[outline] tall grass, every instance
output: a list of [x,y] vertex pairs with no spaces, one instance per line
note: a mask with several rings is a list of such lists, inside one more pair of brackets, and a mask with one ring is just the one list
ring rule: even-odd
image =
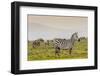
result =
[[45,47],[45,44],[42,43],[41,45],[34,48],[32,46],[32,42],[30,41],[28,41],[28,56],[27,60],[29,61],[38,60],[47,60],[62,59],[81,59],[88,58],[88,44],[87,46],[88,42],[87,44],[87,39],[83,39],[79,42],[75,42],[75,45],[72,50],[72,54],[70,56],[69,51],[70,50],[61,50],[60,56],[56,56],[55,53],[55,49],[54,49],[52,44],[48,45],[50,46],[46,45]]

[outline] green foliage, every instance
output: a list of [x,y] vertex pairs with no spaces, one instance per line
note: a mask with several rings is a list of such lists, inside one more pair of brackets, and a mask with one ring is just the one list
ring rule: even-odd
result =
[[70,50],[61,50],[60,56],[55,55],[55,48],[54,50],[53,45],[51,42],[50,45],[45,45],[45,43],[41,43],[41,45],[34,48],[32,47],[32,43],[30,40],[28,43],[28,61],[39,60],[47,60],[62,59],[81,59],[88,58],[88,48],[87,43],[88,45],[86,37],[85,39],[80,40],[80,42],[75,42],[75,44],[72,50],[72,54],[70,56],[69,51]]

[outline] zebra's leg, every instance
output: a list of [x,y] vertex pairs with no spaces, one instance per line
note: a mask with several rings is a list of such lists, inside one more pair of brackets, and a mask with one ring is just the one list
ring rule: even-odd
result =
[[72,48],[69,49],[69,54],[73,53],[72,52]]
[[60,56],[60,49],[58,49],[57,55]]
[[58,55],[58,49],[55,49],[55,56]]
[[57,50],[55,47],[55,57],[57,52],[56,50]]
[[55,55],[60,56],[60,49],[61,48],[57,47],[55,49]]

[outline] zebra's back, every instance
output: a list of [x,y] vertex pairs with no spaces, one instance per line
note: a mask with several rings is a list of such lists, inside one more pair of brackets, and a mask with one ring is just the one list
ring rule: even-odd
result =
[[68,48],[72,47],[71,40],[61,39],[55,39],[54,41],[54,45],[55,47],[59,47],[61,49],[70,49]]

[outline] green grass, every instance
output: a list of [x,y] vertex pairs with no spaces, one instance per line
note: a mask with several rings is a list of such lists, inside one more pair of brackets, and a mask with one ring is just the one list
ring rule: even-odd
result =
[[41,46],[33,48],[32,46],[32,42],[30,42],[32,41],[28,42],[28,61],[39,60],[47,60],[62,59],[81,59],[88,58],[88,51],[87,46],[88,48],[87,43],[87,39],[83,39],[79,42],[75,42],[75,46],[73,48],[71,56],[69,53],[69,50],[61,50],[60,56],[55,56],[55,49],[54,49],[52,44],[48,45],[50,46],[46,46],[43,44],[41,44]]

